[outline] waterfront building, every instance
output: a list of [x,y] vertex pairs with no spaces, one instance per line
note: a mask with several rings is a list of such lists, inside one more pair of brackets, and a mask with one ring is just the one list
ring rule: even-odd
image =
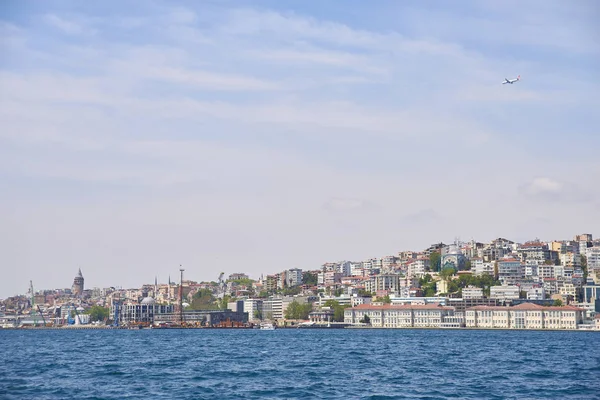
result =
[[333,321],[334,315],[334,310],[328,307],[323,307],[319,310],[311,311],[309,314],[309,318],[310,322],[318,323],[329,322]]
[[243,302],[243,311],[249,314],[249,320],[258,319],[258,317],[262,315],[263,307],[263,299],[244,299]]
[[[233,311],[231,310],[187,310],[183,312],[183,323],[188,324],[206,326],[216,326],[225,323],[237,323],[244,324],[248,322],[248,313],[240,310]],[[156,325],[169,324],[167,323],[174,324],[179,323],[180,319],[180,314],[176,312],[156,315],[154,319],[154,324]]]
[[272,296],[269,298],[263,300],[262,309],[262,315],[263,319],[272,319],[276,320],[280,319],[284,319],[285,314],[288,307],[291,303],[295,301],[299,303],[304,304],[309,301],[309,297],[305,296]]
[[366,316],[371,326],[385,328],[410,328],[417,327],[424,328],[441,327],[444,322],[445,316],[454,316],[454,308],[440,305],[441,304],[405,305],[378,305],[364,304],[359,306],[345,309],[344,314],[344,322],[350,324],[358,324],[364,321]]
[[576,307],[569,306],[559,307],[546,307],[535,304],[527,303],[523,303],[513,307],[499,306],[494,307],[486,306],[477,306],[466,310],[465,315],[465,319],[466,327],[477,328],[523,329],[578,329],[579,325],[583,322],[583,309]]
[[122,305],[114,301],[110,308],[110,315],[113,319],[116,311],[119,325],[135,323],[152,324],[156,319],[162,315],[172,313],[174,312],[174,305],[157,304],[155,300],[151,297],[145,297],[139,304],[130,302]]

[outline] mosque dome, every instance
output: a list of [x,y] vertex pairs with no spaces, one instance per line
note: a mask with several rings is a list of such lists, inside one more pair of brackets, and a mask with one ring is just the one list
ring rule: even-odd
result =
[[142,305],[153,305],[157,302],[151,297],[145,297],[141,302]]

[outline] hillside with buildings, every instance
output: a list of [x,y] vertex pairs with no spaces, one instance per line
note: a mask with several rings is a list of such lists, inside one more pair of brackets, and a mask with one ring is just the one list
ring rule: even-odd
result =
[[396,328],[441,328],[594,329],[600,314],[600,240],[594,240],[591,234],[581,234],[570,240],[513,242],[502,237],[488,243],[456,241],[450,244],[436,243],[420,251],[401,251],[396,254],[356,261],[327,262],[317,268],[292,268],[253,279],[243,272],[221,274],[212,282],[198,282],[180,277],[179,281],[155,282],[136,288],[86,288],[82,270],[78,271],[70,288],[35,290],[31,283],[29,293],[0,301],[0,325],[6,327],[95,325],[100,326],[247,326],[269,320],[281,326],[344,326]]

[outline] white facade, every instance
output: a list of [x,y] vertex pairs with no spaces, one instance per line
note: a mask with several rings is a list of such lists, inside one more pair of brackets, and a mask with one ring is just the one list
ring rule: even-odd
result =
[[541,300],[545,299],[545,291],[543,287],[539,286],[537,287],[533,287],[527,291],[527,299],[530,300]]
[[344,322],[350,324],[357,324],[362,322],[367,315],[371,326],[383,328],[410,328],[417,327],[424,328],[441,327],[445,321],[445,317],[452,317],[454,313],[454,308],[433,304],[426,305],[385,305],[381,306],[363,305],[351,308],[347,308],[344,313]]
[[527,329],[577,329],[583,318],[583,309],[569,306],[563,307],[545,307],[533,304],[521,304],[514,307],[498,307],[478,306],[466,310],[465,315],[466,326],[473,328]]
[[591,269],[600,268],[600,247],[589,247],[588,249],[587,247],[585,254],[587,259],[587,263],[588,269]]
[[244,312],[247,312],[250,320],[256,319],[256,316],[261,314],[262,312],[263,300],[261,299],[245,299],[244,301],[243,299],[244,305]]
[[490,289],[490,298],[494,299],[503,300],[512,300],[519,299],[520,288],[517,286],[507,285],[502,286],[492,286]]
[[475,287],[469,286],[467,287],[462,289],[462,298],[465,299],[480,299],[484,297],[483,294],[483,290],[484,289]]
[[288,287],[292,287],[301,285],[303,281],[302,270],[297,268],[293,268],[286,271],[286,283]]

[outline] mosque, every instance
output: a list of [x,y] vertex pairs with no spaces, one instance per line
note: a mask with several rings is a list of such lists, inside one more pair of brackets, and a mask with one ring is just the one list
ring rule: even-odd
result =
[[460,248],[456,242],[448,246],[447,250],[443,253],[441,261],[441,270],[452,268],[458,271],[464,270],[466,266],[466,256],[461,252]]

